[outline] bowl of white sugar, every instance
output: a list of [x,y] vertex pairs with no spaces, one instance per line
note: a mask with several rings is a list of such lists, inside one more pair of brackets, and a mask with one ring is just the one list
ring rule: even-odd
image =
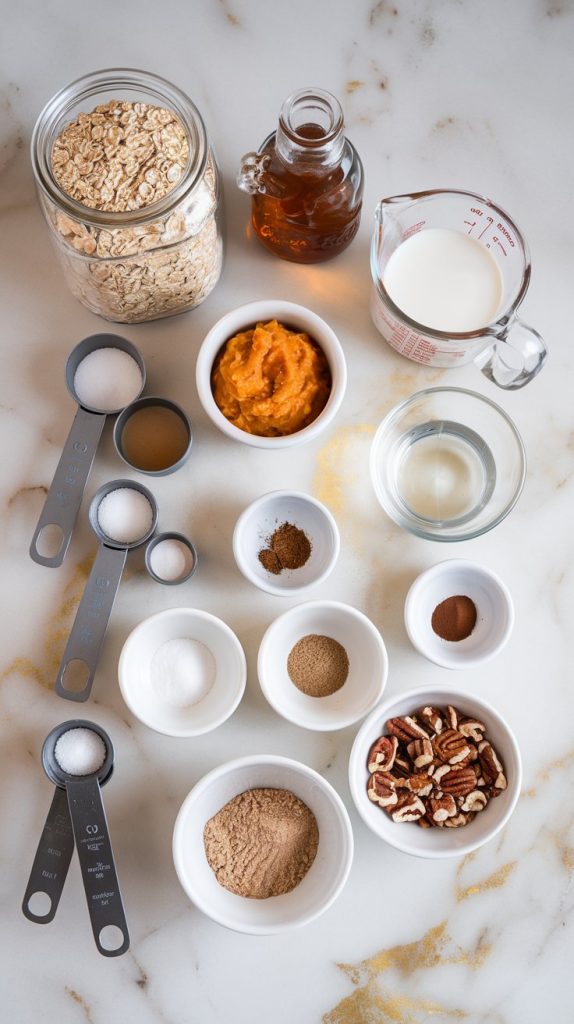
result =
[[171,608],[145,619],[128,636],[121,653],[118,670],[120,689],[125,702],[132,713],[144,724],[162,734],[179,737],[197,736],[215,729],[231,716],[242,698],[246,683],[246,661],[242,646],[233,631],[220,619],[206,612],[190,608]]

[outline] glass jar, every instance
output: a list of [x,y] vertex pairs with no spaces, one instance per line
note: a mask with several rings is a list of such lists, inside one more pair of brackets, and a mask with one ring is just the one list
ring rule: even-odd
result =
[[[222,186],[216,159],[199,112],[185,94],[165,80],[149,73],[130,69],[110,69],[89,74],[68,85],[52,98],[39,116],[32,136],[32,161],[40,202],[69,287],[77,299],[93,312],[115,322],[136,323],[172,315],[194,308],[206,298],[220,278],[223,256],[221,225]],[[186,134],[188,153],[178,181],[166,194],[147,205],[111,213],[99,207],[88,205],[71,196],[58,182],[52,162],[54,146],[62,132],[82,113],[91,114],[96,106],[115,100],[130,104],[127,125],[133,104],[149,104],[175,114]],[[68,171],[76,174],[73,164],[93,156],[91,151],[84,158],[81,151],[69,154]],[[138,143],[125,128],[124,141]],[[99,187],[108,183],[102,178],[97,181]],[[125,147],[121,159],[125,162]]]
[[324,90],[305,88],[291,95],[283,104],[277,130],[267,137],[257,152],[250,152],[243,157],[237,180],[239,188],[252,195],[252,225],[257,236],[266,247],[281,258],[300,263],[313,263],[328,260],[343,251],[353,239],[359,227],[363,188],[363,168],[357,152],[344,134],[343,112],[336,98]]

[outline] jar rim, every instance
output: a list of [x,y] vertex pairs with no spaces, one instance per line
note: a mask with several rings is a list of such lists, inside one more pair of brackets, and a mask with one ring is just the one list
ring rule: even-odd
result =
[[[282,106],[279,119],[281,129],[291,142],[304,149],[317,150],[329,145],[342,133],[344,126],[344,117],[341,105],[336,97],[324,89],[312,87],[308,87],[296,91],[288,96]],[[295,112],[304,107],[313,108],[327,116],[328,122],[323,135],[317,138],[310,138],[300,133],[293,117]]]
[[[161,76],[134,68],[107,68],[84,75],[61,88],[46,104],[37,118],[31,141],[31,161],[37,184],[55,205],[74,218],[94,225],[119,227],[150,222],[166,215],[195,189],[204,176],[209,152],[206,129],[200,112],[187,94]],[[167,194],[157,201],[139,209],[119,212],[105,211],[90,207],[74,199],[60,187],[53,173],[51,163],[51,151],[56,137],[56,129],[66,113],[83,101],[100,93],[134,89],[147,93],[154,100],[165,106],[178,116],[188,136],[189,148],[188,160],[180,181]]]

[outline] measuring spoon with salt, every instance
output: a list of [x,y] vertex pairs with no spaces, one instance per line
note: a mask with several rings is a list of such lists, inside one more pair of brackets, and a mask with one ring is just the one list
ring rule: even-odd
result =
[[107,483],[96,492],[89,507],[90,525],[101,542],[81,599],[54,686],[57,694],[65,699],[82,702],[89,698],[107,626],[126,562],[128,552],[145,543],[155,532],[158,519],[158,508],[154,497],[146,487],[131,480],[119,479]]
[[63,562],[76,521],[86,483],[97,449],[107,415],[116,414],[136,399],[144,388],[146,377],[145,363],[138,350],[132,343],[120,336],[102,333],[88,337],[75,346],[68,358],[65,372],[68,391],[78,404],[78,408],[31,542],[30,555],[35,562],[50,567],[59,567]]
[[[122,955],[129,947],[129,936],[100,789],[109,780],[113,771],[114,751],[110,738],[100,726],[86,720],[73,720],[61,724],[51,731],[43,744],[42,763],[47,776],[56,785],[56,791],[35,857],[22,907],[25,916],[36,923],[48,923],[54,917],[65,880],[75,840],[95,942],[100,953],[105,956]],[[46,914],[34,912],[31,905],[35,898],[46,894],[52,902]]]

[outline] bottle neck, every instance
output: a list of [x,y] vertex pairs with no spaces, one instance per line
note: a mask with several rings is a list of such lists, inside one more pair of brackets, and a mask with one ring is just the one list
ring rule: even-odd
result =
[[280,114],[275,143],[277,152],[281,160],[288,165],[305,165],[309,168],[330,168],[336,166],[342,158],[345,143],[343,114],[340,104],[334,96],[324,90],[316,89],[303,89],[291,95],[284,103]]

